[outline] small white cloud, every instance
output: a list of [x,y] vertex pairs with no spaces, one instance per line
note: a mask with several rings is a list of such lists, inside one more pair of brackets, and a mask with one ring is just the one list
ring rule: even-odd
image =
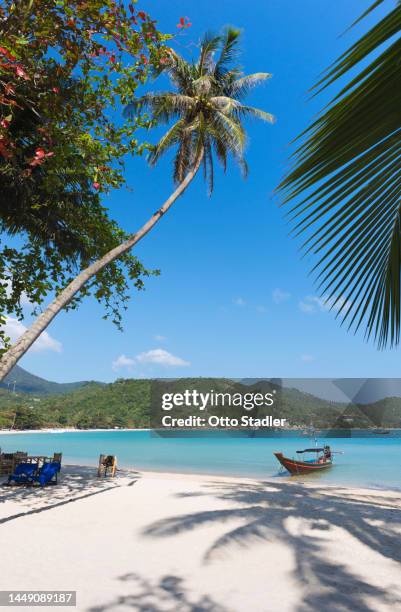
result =
[[[49,350],[56,352],[62,352],[62,344],[51,336],[48,332],[44,331],[34,343],[29,350],[33,352],[37,352]],[[8,336],[13,344],[28,328],[20,321],[11,317],[7,317],[4,329],[6,336]]]
[[233,300],[233,303],[238,306],[243,306],[247,303],[245,301],[242,297],[238,297]]
[[163,342],[167,340],[167,337],[165,336],[156,334],[155,336],[154,334],[154,338],[156,341]]
[[262,305],[258,305],[257,307],[256,305],[256,311],[262,314],[267,312],[267,311],[266,307]]
[[284,291],[279,288],[277,288],[273,290],[272,295],[273,301],[277,304],[279,304],[283,302],[288,300],[291,296],[292,295],[288,292]]
[[309,354],[302,354],[300,357],[301,361],[305,362],[305,363],[314,361],[315,357]]
[[309,302],[304,301],[300,301],[299,303],[299,307],[302,312],[307,313],[312,313],[316,311],[316,308],[314,304]]
[[325,312],[331,310],[338,311],[342,308],[345,313],[351,305],[343,298],[339,298],[333,297],[329,299],[326,299],[316,296],[309,295],[299,302],[299,307],[302,312],[308,313],[312,313],[320,311]]
[[173,355],[167,351],[159,348],[160,349],[155,349],[144,352],[136,356],[136,361],[140,363],[152,364],[156,364],[161,365],[168,367],[183,366],[188,366],[191,364],[179,357]]
[[122,353],[117,359],[112,362],[112,368],[115,372],[116,371],[123,368],[127,368],[129,369],[135,365],[135,360],[126,356]]

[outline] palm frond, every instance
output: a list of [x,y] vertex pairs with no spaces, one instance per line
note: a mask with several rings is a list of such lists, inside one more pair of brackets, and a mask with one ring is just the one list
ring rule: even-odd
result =
[[153,118],[159,121],[167,122],[183,112],[187,112],[193,109],[195,103],[192,97],[178,93],[168,92],[153,93],[149,92],[143,96],[132,101],[124,110],[124,116],[132,118],[140,108],[149,111],[153,116]]
[[270,123],[274,123],[276,119],[273,115],[262,110],[257,108],[244,105],[240,104],[234,105],[234,113],[241,117],[249,117],[259,119]]
[[214,147],[216,154],[216,156],[222,167],[224,171],[225,172],[226,172],[227,164],[227,149],[224,143],[220,138],[216,137],[213,140]]
[[202,76],[209,71],[210,68],[213,61],[213,55],[218,49],[220,45],[221,41],[221,36],[217,36],[211,32],[207,32],[204,36],[201,43],[201,50],[198,64],[197,65],[198,73],[198,77]]
[[174,85],[176,86],[180,93],[189,95],[193,94],[192,84],[195,73],[195,67],[184,60],[182,57],[175,53],[171,62],[166,67],[166,71]]
[[204,145],[204,155],[203,159],[204,169],[204,177],[208,182],[208,193],[209,197],[211,196],[213,191],[214,185],[214,171],[212,150],[209,140]]
[[221,96],[214,96],[210,98],[210,103],[213,104],[216,109],[221,111],[225,113],[229,113],[233,111],[234,108],[238,106],[239,102],[232,98],[225,96],[219,95]]
[[[373,51],[385,42],[389,41],[391,37],[399,33],[401,28],[401,13],[399,3],[397,3],[396,7],[374,27],[344,53],[338,59],[322,78],[318,82],[315,87],[322,89],[327,87],[366,57]],[[359,21],[381,3],[376,1],[357,21]]]
[[166,151],[179,142],[182,132],[185,126],[185,121],[182,119],[180,119],[168,130],[160,140],[157,145],[154,149],[149,155],[148,160],[151,165],[155,165],[160,158]]
[[383,0],[375,0],[375,2],[371,5],[353,22],[350,27],[352,28],[354,26],[364,19],[364,18],[381,4],[385,1]]
[[[293,202],[289,214],[296,236],[304,236],[303,250],[318,258],[313,268],[320,293],[354,332],[364,326],[366,338],[373,337],[379,348],[397,345],[400,339],[401,278],[401,243],[400,226],[401,204],[401,73],[399,69],[401,53],[401,5],[395,8],[346,52],[338,60],[318,85],[322,89],[340,78],[375,51],[379,54],[345,85],[328,106],[302,135],[304,139],[293,154],[293,166],[279,187],[285,203]],[[388,46],[383,50],[378,49],[386,41]]]
[[186,174],[189,170],[191,166],[193,158],[193,150],[191,146],[192,142],[192,136],[190,132],[184,130],[181,138],[179,142],[178,149],[175,157],[174,164],[174,181],[178,183],[182,182]]
[[242,157],[245,146],[245,140],[246,140],[244,128],[242,127],[241,123],[217,110],[213,117],[213,122],[217,129],[222,131],[222,133],[227,141],[227,146],[237,160]]
[[239,44],[240,30],[232,27],[227,27],[221,39],[221,45],[219,57],[215,65],[214,72],[215,78],[218,80],[224,76],[229,66],[237,57],[239,53],[238,42]]
[[251,90],[255,87],[259,85],[263,82],[271,78],[272,74],[260,72],[238,78],[229,83],[227,89],[227,95],[234,98],[241,99],[247,96]]

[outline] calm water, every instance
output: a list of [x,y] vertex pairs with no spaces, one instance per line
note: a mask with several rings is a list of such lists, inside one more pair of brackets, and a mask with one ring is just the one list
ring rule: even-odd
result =
[[[289,478],[279,472],[279,465],[272,453],[278,450],[289,456],[294,456],[297,449],[314,446],[314,441],[306,437],[291,436],[266,438],[238,438],[226,436],[175,438],[163,438],[146,431],[103,431],[99,432],[78,432],[0,435],[0,446],[3,451],[26,450],[30,454],[52,455],[54,451],[63,453],[63,462],[68,463],[96,464],[100,453],[117,455],[120,466],[159,471],[169,471],[263,478]],[[335,484],[356,485],[376,487],[394,487],[401,490],[401,434],[399,430],[388,435],[377,436],[370,434],[365,437],[318,439],[319,446],[329,442],[333,450],[343,451],[344,454],[336,455],[336,466],[325,473],[299,478]]]

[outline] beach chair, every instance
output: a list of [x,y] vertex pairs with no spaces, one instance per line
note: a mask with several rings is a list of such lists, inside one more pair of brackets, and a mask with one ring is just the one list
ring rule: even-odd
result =
[[57,484],[57,475],[61,468],[60,462],[52,461],[53,462],[46,463],[42,466],[37,474],[32,476],[32,483],[37,482],[41,486],[48,484]]
[[52,461],[55,462],[59,462],[61,468],[62,458],[62,453],[58,453],[54,452]]
[[0,475],[8,475],[13,474],[15,468],[17,464],[23,462],[27,457],[27,453],[20,451],[12,453],[2,453],[0,457]]
[[101,454],[99,458],[98,471],[98,477],[105,477],[109,474],[114,478],[117,468],[117,457],[112,455],[105,455]]
[[8,484],[11,484],[13,482],[16,484],[30,484],[33,482],[33,478],[38,468],[38,464],[32,463],[19,463],[15,468],[13,473],[8,477]]

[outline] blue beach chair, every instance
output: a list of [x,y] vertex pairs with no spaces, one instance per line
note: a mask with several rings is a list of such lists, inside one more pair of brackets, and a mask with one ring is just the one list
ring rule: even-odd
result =
[[38,463],[19,463],[15,468],[13,474],[9,475],[8,480],[8,485],[13,481],[17,484],[30,484],[38,468]]
[[49,484],[57,484],[57,475],[61,468],[61,464],[57,460],[49,463],[45,463],[40,470],[38,474],[32,477],[32,482],[38,482],[42,486]]

